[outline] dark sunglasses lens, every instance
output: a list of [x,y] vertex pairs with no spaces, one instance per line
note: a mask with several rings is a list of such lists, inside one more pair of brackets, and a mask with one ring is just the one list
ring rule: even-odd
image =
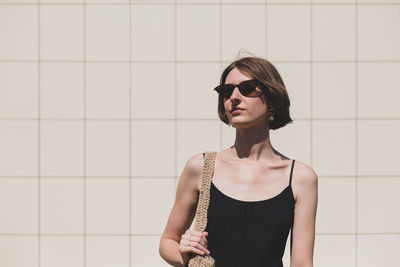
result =
[[256,86],[252,83],[248,82],[244,82],[238,86],[240,91],[242,95],[246,96],[252,93],[256,88]]
[[222,88],[222,91],[224,98],[229,98],[232,94],[235,86],[228,84],[223,84],[221,90]]

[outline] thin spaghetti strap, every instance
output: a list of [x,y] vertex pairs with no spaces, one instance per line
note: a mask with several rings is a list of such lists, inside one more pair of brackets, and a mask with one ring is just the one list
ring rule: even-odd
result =
[[289,185],[291,185],[292,177],[293,169],[295,161],[296,160],[292,159],[292,163],[290,177]]
[[[292,251],[293,235],[293,229],[294,221],[291,227],[290,234],[290,258],[292,258]],[[295,161],[296,160],[292,159],[292,164],[290,176],[289,186],[291,185],[292,177],[293,169]]]
[[205,157],[205,152],[203,152],[203,160]]

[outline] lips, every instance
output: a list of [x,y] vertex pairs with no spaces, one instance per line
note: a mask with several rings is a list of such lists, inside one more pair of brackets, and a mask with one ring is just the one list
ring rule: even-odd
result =
[[235,109],[234,107],[231,111],[231,113],[237,110],[244,110],[244,109],[237,107]]

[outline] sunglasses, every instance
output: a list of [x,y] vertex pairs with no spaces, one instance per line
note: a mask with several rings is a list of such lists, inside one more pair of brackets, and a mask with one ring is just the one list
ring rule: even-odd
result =
[[247,80],[237,85],[229,84],[224,84],[217,86],[217,87],[213,89],[219,93],[217,94],[222,94],[224,98],[230,98],[236,86],[237,86],[240,92],[243,96],[255,96],[259,95],[260,92],[256,90],[257,85],[259,84],[257,80],[253,79],[251,80]]

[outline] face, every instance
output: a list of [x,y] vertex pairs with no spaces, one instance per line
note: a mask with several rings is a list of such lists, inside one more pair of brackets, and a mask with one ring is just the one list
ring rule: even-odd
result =
[[[229,98],[224,98],[224,105],[226,113],[231,125],[232,125],[236,128],[247,127],[262,124],[268,125],[267,116],[267,105],[263,94],[259,87],[256,88],[257,92],[251,94],[247,96],[243,96],[240,92],[238,87],[235,87],[232,94]],[[229,72],[224,84],[232,84],[237,85],[244,81],[253,79],[252,77],[240,72],[236,67]],[[242,108],[243,110],[232,112],[232,109],[237,107],[238,108]]]

